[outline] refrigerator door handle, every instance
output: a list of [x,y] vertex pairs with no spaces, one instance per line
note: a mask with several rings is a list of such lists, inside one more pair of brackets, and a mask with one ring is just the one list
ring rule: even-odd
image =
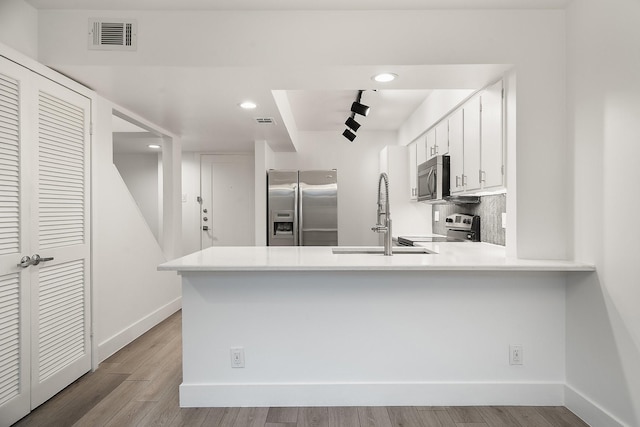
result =
[[300,245],[300,231],[298,226],[300,217],[299,218],[298,205],[298,186],[294,184],[293,188],[294,192],[294,206],[293,213],[294,211],[293,228],[293,245],[296,246]]
[[297,232],[298,234],[298,241],[297,245],[304,246],[303,237],[303,204],[302,202],[303,198],[301,186],[299,186],[296,192],[296,211],[299,216],[297,220],[298,222]]

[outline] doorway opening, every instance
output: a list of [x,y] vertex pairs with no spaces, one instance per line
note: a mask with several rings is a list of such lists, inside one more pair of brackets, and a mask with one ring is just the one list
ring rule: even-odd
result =
[[163,183],[164,179],[163,168],[163,155],[171,139],[150,129],[121,113],[114,110],[112,118],[113,131],[113,163],[122,178],[154,237],[160,246],[163,247],[163,232],[164,228],[163,213],[164,198],[163,193]]

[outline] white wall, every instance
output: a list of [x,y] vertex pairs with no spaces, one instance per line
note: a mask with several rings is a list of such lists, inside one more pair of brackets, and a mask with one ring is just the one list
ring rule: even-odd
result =
[[638,59],[638,41],[640,37],[640,3],[634,0],[582,0],[570,4],[567,10],[568,128],[574,156],[574,243],[577,258],[596,263],[598,276],[572,276],[567,291],[567,405],[595,426],[615,425],[612,418],[625,425],[640,426],[640,319],[639,252],[640,230],[636,227],[622,228],[621,218],[633,220],[640,209],[637,186],[640,181],[638,162],[640,158],[640,63]]
[[[341,134],[333,132],[298,132],[298,152],[294,153],[273,153],[272,169],[337,169],[338,175],[338,245],[378,245],[378,235],[370,230],[376,223],[376,213],[377,187],[379,172],[379,153],[385,145],[396,145],[397,136],[396,132],[382,132],[360,131],[355,142],[349,142]],[[266,212],[266,206],[258,208],[260,202],[256,199],[256,210]],[[260,173],[256,169],[256,176]]]
[[[86,30],[86,19],[94,11],[41,10],[40,15],[40,54],[45,63],[64,68],[65,64],[114,67],[140,64],[147,66],[237,67],[259,67],[262,75],[278,89],[301,89],[302,83],[279,70],[298,70],[302,75],[319,73],[318,69],[378,64],[418,65],[443,64],[512,64],[517,73],[518,94],[517,101],[517,201],[517,255],[526,258],[565,258],[570,256],[568,229],[571,212],[569,198],[572,189],[569,178],[566,132],[565,13],[561,10],[482,10],[374,11],[133,11],[127,15],[137,19],[148,41],[152,40],[163,48],[140,49],[139,53],[113,52],[109,55],[87,51],[85,39],[76,35]],[[369,37],[353,37],[364,32]],[[349,49],[341,48],[349,40]],[[107,11],[113,16],[121,12]],[[371,31],[382,27],[385,31]]]
[[4,43],[14,49],[34,59],[38,58],[38,11],[29,4],[22,0],[2,0],[0,3],[0,42]]
[[[156,271],[157,266],[167,260],[163,251],[150,230],[113,163],[112,134],[112,116],[115,105],[101,97],[97,97],[97,103],[93,107],[95,115],[92,149],[92,216],[93,220],[92,239],[94,336],[98,344],[97,360],[101,361],[180,308],[181,291],[179,278],[174,274]],[[178,193],[172,193],[172,188],[167,189],[167,198],[174,204]],[[167,256],[171,256],[176,243],[169,243]],[[175,213],[164,217],[172,227]],[[164,174],[172,174],[171,170],[163,167]],[[174,233],[167,233],[169,241]]]
[[114,164],[120,174],[142,214],[145,219],[148,226],[158,242],[161,244],[161,234],[160,211],[161,207],[158,193],[159,181],[159,153],[126,153],[118,154],[114,153],[113,158]]

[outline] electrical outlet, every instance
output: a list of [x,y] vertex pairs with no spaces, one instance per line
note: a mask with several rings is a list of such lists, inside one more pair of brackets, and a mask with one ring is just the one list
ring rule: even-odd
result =
[[245,361],[244,348],[240,347],[236,347],[238,348],[232,348],[230,349],[231,359],[231,367],[234,368],[244,368],[245,366]]
[[510,365],[523,365],[523,349],[522,345],[510,345],[509,350],[509,355]]

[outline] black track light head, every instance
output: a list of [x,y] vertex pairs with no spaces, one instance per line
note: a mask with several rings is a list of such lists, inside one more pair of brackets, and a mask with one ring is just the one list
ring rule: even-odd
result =
[[351,107],[351,111],[358,114],[363,116],[367,116],[370,110],[370,107],[360,103],[361,102],[353,102]]
[[345,123],[352,131],[357,132],[360,126],[361,126],[354,118],[350,117],[348,117]]
[[356,134],[352,132],[348,129],[345,129],[344,133],[343,131],[343,136],[352,142],[353,142],[356,137]]

